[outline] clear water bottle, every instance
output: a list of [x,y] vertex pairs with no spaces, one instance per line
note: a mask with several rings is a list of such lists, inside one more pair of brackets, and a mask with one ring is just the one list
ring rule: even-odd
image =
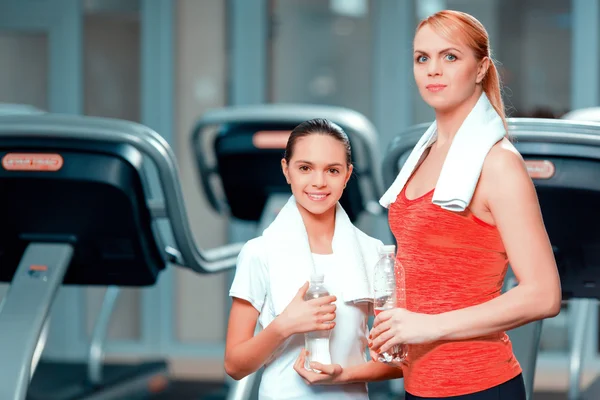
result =
[[[395,268],[395,245],[387,245],[380,248],[379,253],[380,257],[374,269],[374,311],[376,316],[383,311],[395,308],[399,306],[404,308],[405,304],[404,299],[398,302],[397,295],[397,289],[403,292],[404,288],[404,272],[402,268]],[[407,353],[407,345],[395,345],[390,351],[379,354],[378,361],[386,363],[395,362],[402,362],[406,359]]]
[[[318,362],[325,365],[331,363],[330,349],[329,345],[331,330],[319,330],[317,331],[309,332],[305,333],[305,348],[309,353],[305,361],[305,369],[309,370],[313,370],[310,366],[309,362]],[[313,274],[310,279],[310,285],[304,297],[305,301],[329,296],[329,292],[324,285],[324,274]],[[321,371],[315,370],[313,372],[319,372]]]

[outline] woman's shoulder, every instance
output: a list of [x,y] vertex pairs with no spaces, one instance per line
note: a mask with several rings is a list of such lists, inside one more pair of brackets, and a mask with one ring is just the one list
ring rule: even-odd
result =
[[533,185],[524,160],[521,154],[506,137],[493,146],[486,157],[482,170],[481,179],[485,193],[487,193],[487,197],[507,191],[516,192],[529,191]]
[[507,170],[526,170],[523,158],[521,155],[508,138],[504,138],[497,142],[490,150],[484,162],[482,173],[485,174],[501,174]]

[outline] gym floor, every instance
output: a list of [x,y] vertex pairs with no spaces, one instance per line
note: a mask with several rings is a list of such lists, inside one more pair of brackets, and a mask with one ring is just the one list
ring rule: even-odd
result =
[[[168,393],[166,393],[155,397],[151,400],[210,400],[225,399],[223,392],[223,387],[220,383],[215,383],[195,381],[174,381]],[[556,392],[536,392],[533,400],[567,400],[566,393]],[[371,400],[392,400],[390,396],[371,396]],[[394,400],[402,400],[400,399],[393,399]]]

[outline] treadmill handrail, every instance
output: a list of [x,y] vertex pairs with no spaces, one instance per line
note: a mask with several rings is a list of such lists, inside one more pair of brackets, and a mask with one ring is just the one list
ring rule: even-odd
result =
[[[586,144],[597,144],[600,139],[598,132],[600,126],[600,122],[535,118],[507,118],[509,128],[508,132],[509,136],[513,133],[519,133],[519,141],[528,141],[542,139],[553,139],[565,144],[565,138],[567,143]],[[404,141],[407,136],[420,135],[416,137],[419,138],[431,124],[430,122],[415,125],[403,131],[394,140],[394,144],[399,140]],[[569,131],[568,135],[564,135],[566,129]],[[394,149],[392,144],[389,149]]]
[[[340,107],[324,105],[296,104],[291,103],[289,104],[266,104],[233,106],[215,109],[211,109],[204,113],[194,127],[192,134],[192,141],[204,151],[202,142],[198,137],[205,127],[216,125],[242,123],[260,123],[266,120],[270,123],[291,123],[296,124],[303,121],[315,118],[324,118],[342,126],[350,138],[357,138],[365,143],[367,163],[371,168],[366,169],[374,190],[373,196],[377,199],[383,194],[383,179],[376,161],[380,158],[377,131],[374,126],[363,114],[351,109]],[[210,204],[217,212],[223,212],[223,208],[214,194],[209,179],[211,168],[201,159],[196,158],[202,184]]]
[[[170,221],[175,241],[184,262],[181,266],[189,268],[199,273],[215,273],[235,266],[242,243],[223,246],[222,248],[207,250],[200,249],[195,242],[188,221],[182,190],[179,181],[179,169],[173,152],[167,141],[155,131],[144,125],[133,122],[107,118],[82,116],[50,114],[34,115],[9,115],[0,117],[0,140],[7,138],[43,138],[47,137],[104,143],[130,144],[153,162],[157,169],[164,198],[164,213]],[[153,216],[162,213],[158,202],[149,201]]]
[[29,104],[13,103],[6,103],[0,102],[0,115],[10,115],[33,114],[38,114],[45,113],[45,111],[38,108],[34,106]]
[[[569,120],[525,118],[507,118],[509,138],[512,134],[518,134],[518,143],[540,142],[595,146],[600,148],[600,123]],[[397,163],[404,154],[411,151],[431,123],[422,123],[413,126],[401,132],[392,142],[382,162],[382,174],[384,183],[387,187],[392,184],[399,170]],[[397,145],[400,142],[412,145],[401,147]]]

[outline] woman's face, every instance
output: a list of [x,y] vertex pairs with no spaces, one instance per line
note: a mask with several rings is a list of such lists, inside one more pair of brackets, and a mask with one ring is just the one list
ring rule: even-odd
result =
[[351,175],[352,166],[347,167],[346,150],[345,145],[333,137],[322,134],[311,134],[300,138],[295,142],[293,152],[289,164],[282,160],[282,168],[297,203],[303,208],[313,214],[320,215],[333,210],[335,206],[341,197],[346,184]]
[[475,96],[479,97],[482,90],[481,83],[487,71],[489,61],[488,57],[478,62],[472,49],[459,41],[451,41],[438,35],[429,25],[425,25],[416,32],[414,40],[414,77],[420,93],[424,101],[437,111],[443,112],[457,108],[467,100]]

